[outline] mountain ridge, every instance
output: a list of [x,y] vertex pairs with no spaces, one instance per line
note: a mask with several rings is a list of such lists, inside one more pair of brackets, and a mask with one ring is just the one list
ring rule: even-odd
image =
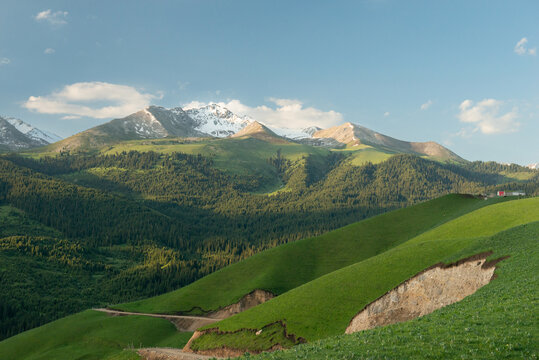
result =
[[326,129],[313,126],[302,129],[280,128],[270,126],[245,115],[239,115],[217,104],[209,104],[204,106],[183,109],[178,107],[168,109],[160,106],[149,106],[123,118],[116,119],[74,135],[46,148],[52,152],[96,149],[124,141],[154,139],[171,137],[196,138],[255,138],[273,143],[300,143],[312,146],[332,148],[342,148],[353,150],[360,145],[365,145],[388,154],[405,153],[428,157],[441,161],[465,162],[466,161],[450,150],[435,142],[410,142],[397,139],[356,124],[349,122]]
[[61,139],[58,135],[41,130],[17,118],[0,116],[0,150],[4,150],[13,151],[34,148],[42,146],[61,140]]
[[437,143],[432,141],[422,142],[410,142],[397,139],[377,132],[359,125],[349,122],[327,129],[319,130],[313,134],[313,138],[322,139],[332,139],[348,147],[353,147],[361,145],[378,146],[400,152],[428,156],[442,160],[465,161],[461,157],[448,149]]

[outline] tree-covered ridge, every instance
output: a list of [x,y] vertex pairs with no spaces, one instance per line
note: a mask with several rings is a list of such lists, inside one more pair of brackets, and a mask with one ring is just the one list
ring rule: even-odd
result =
[[[410,155],[397,155],[379,164],[351,165],[344,155],[329,152],[324,155],[305,155],[291,160],[276,152],[265,160],[281,180],[284,189],[268,195],[256,193],[266,180],[257,173],[235,174],[219,170],[211,157],[179,153],[129,152],[108,155],[62,154],[57,157],[45,157],[36,160],[14,155],[0,157],[0,235],[2,265],[0,284],[4,289],[2,301],[9,308],[0,327],[0,336],[7,336],[90,306],[129,301],[155,295],[184,286],[218,269],[271,247],[322,233],[383,212],[454,192],[480,193],[495,190],[502,176],[494,170],[484,171],[476,165],[463,167],[435,162]],[[522,189],[531,195],[538,192],[537,173],[527,180],[503,185],[503,189]],[[41,316],[30,316],[24,321],[17,321],[37,307]],[[72,295],[85,288],[84,302]],[[512,169],[503,167],[502,172],[523,172],[522,168]],[[22,287],[17,278],[29,285]]]

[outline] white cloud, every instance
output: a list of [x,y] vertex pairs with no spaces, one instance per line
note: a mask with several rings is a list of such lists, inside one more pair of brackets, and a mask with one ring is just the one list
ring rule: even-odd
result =
[[64,86],[60,91],[44,96],[30,96],[23,106],[29,110],[44,114],[62,114],[64,119],[71,119],[83,116],[102,119],[107,118],[117,118],[126,116],[143,108],[150,104],[151,100],[158,98],[163,94],[154,95],[140,92],[133,87],[124,85],[114,84],[103,82],[81,82]]
[[524,37],[518,41],[514,48],[514,52],[518,54],[519,55],[527,55],[525,54],[532,55],[536,55],[536,48],[530,48],[530,50],[527,46],[528,40],[526,37]]
[[424,103],[420,106],[420,110],[424,110],[423,111],[428,109],[432,104],[433,103],[432,100],[429,99],[428,101]]
[[[243,104],[238,99],[230,100],[227,102],[217,102],[218,105],[223,106],[235,113],[239,115],[247,115],[257,121],[269,126],[273,126],[279,128],[299,128],[311,126],[330,127],[342,123],[343,117],[341,113],[332,110],[325,111],[311,107],[304,107],[302,102],[298,100],[271,98],[268,100],[277,106],[270,106],[262,105],[253,107]],[[197,101],[193,101],[182,106],[186,109],[204,106],[212,103],[204,103]]]
[[55,53],[55,49],[51,48],[47,48],[44,50],[44,54],[51,54]]
[[12,61],[9,58],[3,57],[1,58],[0,59],[0,66],[9,64]]
[[383,117],[388,117],[390,114],[391,113],[387,111],[383,114],[385,116]]
[[51,8],[38,13],[34,18],[37,21],[45,21],[51,24],[52,25],[62,25],[67,24],[67,20],[66,19],[68,15],[68,11],[60,11],[52,12]]
[[[472,100],[465,100],[459,105],[460,112],[458,116],[461,122],[473,124],[474,126],[471,130],[473,133],[479,131],[484,134],[490,134],[516,132],[520,124],[516,121],[518,114],[516,107],[506,112],[502,111],[503,102],[495,99],[485,99],[475,104]],[[464,137],[469,136],[470,129],[462,129],[457,135]]]

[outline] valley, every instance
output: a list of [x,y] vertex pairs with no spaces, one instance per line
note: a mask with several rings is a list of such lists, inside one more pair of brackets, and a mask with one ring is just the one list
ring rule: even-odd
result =
[[[490,250],[495,257],[509,255],[473,245],[538,220],[539,173],[535,170],[515,165],[467,161],[440,145],[397,140],[351,123],[329,129],[292,130],[274,129],[214,105],[199,109],[166,109],[153,106],[47,146],[0,154],[0,233],[1,285],[0,357],[37,359],[85,356],[92,358],[137,358],[137,353],[158,356],[161,348],[185,349],[177,356],[239,356],[248,351],[255,354],[315,343],[344,333],[351,319],[365,306],[413,276],[434,265],[459,260]],[[485,200],[483,195],[512,189],[526,192],[528,199],[496,197]],[[26,349],[20,342],[40,344]],[[296,134],[290,139],[277,134]],[[123,327],[137,327],[124,332]]]
[[363,0],[359,1],[219,0],[101,1],[1,0],[0,9],[0,113],[0,360],[199,360],[216,359],[304,360],[539,359],[539,172],[538,1],[433,1]]

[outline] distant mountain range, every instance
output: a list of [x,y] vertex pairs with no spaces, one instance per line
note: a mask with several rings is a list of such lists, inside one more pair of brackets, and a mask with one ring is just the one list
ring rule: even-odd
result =
[[47,145],[61,140],[62,138],[55,134],[41,130],[19,119],[8,117],[0,117],[0,150],[14,151]]
[[302,129],[278,128],[263,124],[247,116],[240,116],[217,104],[211,104],[203,107],[183,109],[179,107],[168,109],[156,106],[151,106],[123,118],[114,120],[82,132],[47,147],[47,151],[84,150],[94,149],[128,140],[159,139],[169,137],[202,138],[234,138],[251,137],[274,143],[282,143],[293,142],[333,148],[348,148],[353,149],[361,145],[378,149],[390,153],[407,153],[449,161],[464,161],[461,157],[436,142],[409,142],[392,138],[356,124],[347,123],[327,129],[322,129],[314,126]]

